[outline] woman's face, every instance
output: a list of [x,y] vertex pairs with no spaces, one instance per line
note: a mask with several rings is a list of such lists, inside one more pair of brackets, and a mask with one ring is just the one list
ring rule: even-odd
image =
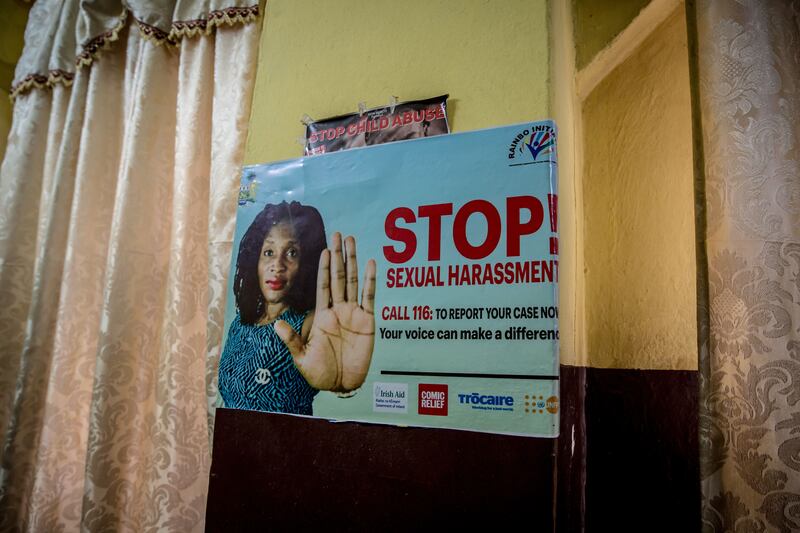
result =
[[284,221],[272,227],[267,234],[263,242],[258,264],[258,278],[262,293],[268,304],[275,304],[283,302],[294,282],[299,269],[301,250],[293,227]]

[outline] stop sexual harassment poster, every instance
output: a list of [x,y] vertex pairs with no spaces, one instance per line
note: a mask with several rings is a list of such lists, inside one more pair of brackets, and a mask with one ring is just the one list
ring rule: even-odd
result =
[[331,419],[547,437],[557,437],[559,404],[558,347],[558,235],[555,128],[551,120],[398,142],[249,167],[243,170],[226,308],[224,346],[219,368],[220,405],[229,408],[250,409]]

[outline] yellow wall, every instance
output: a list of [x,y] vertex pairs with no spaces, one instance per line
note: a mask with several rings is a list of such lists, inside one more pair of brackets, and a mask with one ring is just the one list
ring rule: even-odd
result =
[[586,313],[588,365],[598,367],[668,369],[697,369],[693,190],[690,104],[685,19],[681,6],[623,63],[599,84],[583,103],[584,174],[583,179],[586,284]]
[[577,67],[581,69],[587,65],[595,55],[611,42],[639,13],[651,0],[573,0],[574,10],[574,23],[576,58]]
[[[571,82],[574,60],[571,25],[564,33],[562,25],[569,25],[569,5],[562,0],[410,1],[400,4],[383,0],[342,0],[338,2],[269,0],[266,9],[246,158],[248,164],[301,156],[302,148],[295,140],[305,132],[299,119],[305,113],[318,118],[354,111],[361,100],[373,107],[387,102],[391,94],[406,100],[450,93],[448,109],[452,131],[462,131],[554,116],[561,132],[559,189],[561,360],[563,364],[579,364],[584,361],[582,309],[582,249],[575,206],[580,204],[580,190],[575,187],[572,160],[572,110],[559,110],[558,98],[574,92]],[[548,24],[554,24],[560,31],[550,33]]]
[[[355,111],[360,100],[373,107],[387,103],[392,94],[404,101],[450,93],[448,109],[452,131],[463,131],[551,117],[551,80],[558,74],[549,60],[553,58],[564,64],[562,57],[553,55],[551,37],[570,41],[558,50],[572,49],[572,31],[550,35],[548,23],[554,8],[560,21],[569,6],[561,0],[410,0],[400,3],[383,0],[342,0],[335,2],[316,0],[270,0],[266,7],[246,158],[248,164],[301,156],[303,147],[295,141],[305,133],[300,119],[304,113],[319,118]],[[559,168],[561,274],[561,361],[574,365],[582,348],[575,346],[576,330],[575,308],[576,296],[576,255],[575,192],[571,164],[571,142],[565,137],[567,151],[558,154],[566,163]],[[569,113],[557,113],[556,120],[571,120]]]
[[9,99],[9,95],[8,91],[0,88],[0,161],[2,161],[5,151],[8,135],[11,127],[13,111],[12,105]]
[[266,7],[246,158],[247,164],[301,156],[303,148],[295,140],[305,132],[300,120],[304,113],[319,118],[356,111],[359,100],[371,107],[386,104],[392,94],[405,101],[450,93],[449,112],[452,131],[462,131],[549,117],[547,0],[407,0],[403,2],[384,0],[302,0],[269,0]]
[[[562,363],[625,368],[696,368],[694,293],[693,213],[688,79],[683,18],[677,13],[591,94],[583,104],[583,186],[573,178],[571,165],[563,165],[560,188],[562,269],[561,288]],[[563,33],[560,0],[429,1],[411,0],[401,5],[387,0],[370,1],[271,0],[266,7],[246,158],[246,164],[298,157],[303,150],[296,140],[305,130],[299,119],[305,113],[317,118],[355,111],[360,100],[372,107],[386,103],[392,94],[405,101],[450,92],[451,129],[461,131],[559,115],[561,131],[570,130],[571,111],[559,112],[558,94],[573,92],[569,73],[575,55],[557,39]],[[558,154],[562,161],[575,157],[571,144]],[[547,27],[550,14],[557,29],[550,34]],[[549,57],[558,58],[559,64],[550,64]]]
[[12,106],[9,95],[15,67],[23,48],[25,26],[30,5],[18,0],[0,0],[0,16],[2,16],[2,30],[0,30],[0,162],[5,152],[6,142],[12,119]]
[[560,361],[563,365],[586,366],[585,333],[583,253],[583,238],[582,234],[583,206],[579,152],[580,140],[579,103],[576,90],[575,69],[575,43],[573,39],[573,16],[571,4],[562,0],[550,0],[551,113],[558,127],[559,221],[559,305]]

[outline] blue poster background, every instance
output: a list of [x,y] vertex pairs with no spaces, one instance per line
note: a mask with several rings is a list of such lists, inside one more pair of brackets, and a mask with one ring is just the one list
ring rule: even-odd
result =
[[[366,381],[350,398],[323,391],[314,400],[313,415],[325,418],[551,437],[558,435],[557,219],[555,215],[556,175],[555,126],[550,120],[400,142],[244,168],[225,318],[225,337],[236,314],[233,281],[240,239],[263,205],[296,201],[316,207],[323,217],[330,247],[333,231],[356,237],[360,273],[370,257],[377,262],[374,353]],[[465,258],[454,245],[453,229],[458,209],[471,200],[489,201],[499,213],[503,228],[498,245],[487,257],[473,260]],[[407,207],[416,214],[419,206],[452,203],[453,215],[441,217],[441,258],[428,260],[429,219],[417,216],[415,223],[397,222],[397,226],[414,230],[417,241],[416,253],[408,262],[393,265],[383,254],[387,245],[401,252],[405,245],[389,238],[385,230],[387,215],[396,207]],[[527,283],[514,277],[510,283],[448,284],[449,268],[472,269],[471,265],[515,264],[533,262],[555,269],[555,273],[530,273]],[[508,256],[508,198],[531,196],[539,200],[544,212],[542,224],[535,232],[519,236],[519,256]],[[388,287],[391,268],[437,267],[444,286]],[[475,247],[487,239],[488,221],[480,212],[467,217],[467,241]],[[456,339],[411,339],[408,332],[422,328],[436,337],[455,333]],[[491,331],[492,339],[462,340],[463,331],[473,332],[478,329]],[[428,398],[445,399],[445,410],[439,400],[432,414],[423,408],[422,393]],[[519,331],[535,331],[546,338],[525,338]],[[521,222],[526,223],[533,214],[522,209]],[[400,339],[387,338],[391,329]],[[396,320],[398,313],[409,320]]]

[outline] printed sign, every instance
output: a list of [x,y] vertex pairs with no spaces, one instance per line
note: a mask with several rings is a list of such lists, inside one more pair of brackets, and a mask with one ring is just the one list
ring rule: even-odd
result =
[[549,437],[558,435],[558,256],[555,127],[548,121],[394,143],[244,168],[227,300],[224,347],[218,372],[221,403],[227,407],[358,421]]
[[400,103],[393,107],[379,107],[367,110],[363,114],[353,113],[316,121],[307,125],[305,155],[315,155],[358,147],[369,146],[391,142],[438,135],[449,133],[446,108],[448,94],[434,98]]

